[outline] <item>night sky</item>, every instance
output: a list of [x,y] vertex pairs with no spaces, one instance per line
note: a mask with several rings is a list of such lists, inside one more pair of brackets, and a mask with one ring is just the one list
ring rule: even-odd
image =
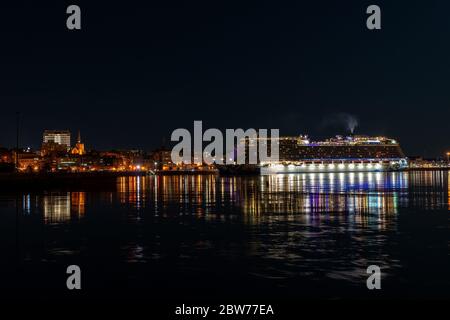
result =
[[[171,132],[178,127],[192,128],[194,120],[203,120],[204,127],[231,128],[279,128],[282,135],[310,134],[315,139],[347,132],[341,120],[345,114],[356,117],[359,123],[356,134],[382,134],[397,138],[408,155],[440,156],[449,147],[450,119],[450,3],[442,1],[222,1],[217,0],[199,1],[58,1],[19,1],[15,4],[1,4],[0,29],[0,103],[1,107],[0,146],[12,147],[15,143],[15,112],[22,112],[22,146],[40,147],[43,129],[70,129],[74,137],[79,128],[88,149],[135,148],[151,149],[170,139]],[[82,12],[82,31],[69,31],[66,27],[66,7],[71,4],[80,5]],[[366,7],[377,3],[382,9],[382,30],[371,31],[366,28]]]

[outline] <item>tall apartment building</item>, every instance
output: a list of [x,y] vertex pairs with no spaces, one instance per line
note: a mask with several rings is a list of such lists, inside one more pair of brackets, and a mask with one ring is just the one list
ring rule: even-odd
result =
[[70,131],[66,130],[45,130],[43,134],[43,146],[48,145],[56,144],[62,146],[64,146],[67,150],[67,152],[70,148],[71,138]]

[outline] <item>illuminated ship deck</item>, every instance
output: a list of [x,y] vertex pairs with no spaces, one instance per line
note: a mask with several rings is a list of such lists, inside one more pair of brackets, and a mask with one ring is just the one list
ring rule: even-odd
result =
[[400,170],[407,168],[407,160],[400,146],[395,140],[384,137],[372,137],[358,136],[344,137],[338,136],[334,138],[318,142],[310,142],[306,136],[298,137],[282,137],[277,139],[279,150],[279,160],[259,163],[261,174],[308,172],[381,171]]

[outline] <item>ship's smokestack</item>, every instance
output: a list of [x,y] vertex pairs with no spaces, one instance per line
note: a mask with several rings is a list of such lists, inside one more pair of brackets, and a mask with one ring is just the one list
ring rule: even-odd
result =
[[357,118],[353,115],[346,113],[336,113],[338,114],[333,114],[326,117],[322,123],[322,126],[327,127],[337,127],[344,128],[352,135],[354,134],[355,130],[359,123]]
[[345,114],[345,120],[347,127],[347,128],[350,132],[351,135],[353,135],[355,130],[358,125],[358,121],[357,118],[349,114]]

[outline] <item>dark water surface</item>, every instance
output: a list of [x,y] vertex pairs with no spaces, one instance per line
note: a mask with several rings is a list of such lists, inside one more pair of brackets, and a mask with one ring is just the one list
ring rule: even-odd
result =
[[[48,190],[41,192],[2,192],[0,199],[0,236],[2,289],[8,289],[11,297],[59,298],[74,294],[84,298],[113,297],[119,298],[194,299],[253,298],[257,299],[340,298],[382,297],[389,298],[450,298],[450,236],[449,173],[445,171],[386,173],[304,174],[255,177],[179,176],[120,177],[114,186],[100,186],[94,190]],[[82,272],[82,291],[75,293],[66,289],[66,267],[71,264],[80,265]],[[382,289],[375,292],[366,289],[366,268],[374,263],[382,269]]]

